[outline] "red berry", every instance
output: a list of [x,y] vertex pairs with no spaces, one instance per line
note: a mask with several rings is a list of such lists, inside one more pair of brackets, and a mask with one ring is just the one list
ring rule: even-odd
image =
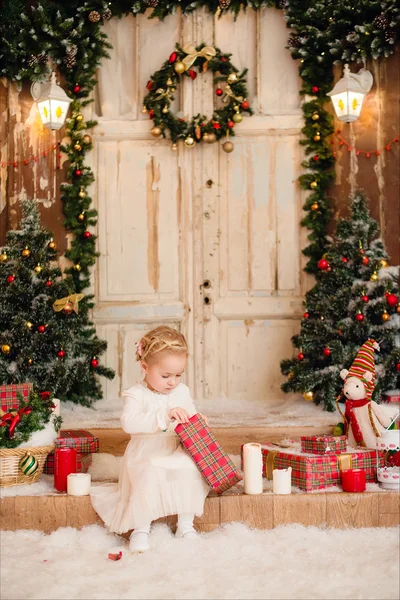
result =
[[241,105],[241,107],[245,110],[249,108],[249,103],[247,101],[243,101]]
[[356,316],[356,320],[360,322],[362,322],[364,319],[365,318],[363,314],[362,313],[358,313]]
[[367,303],[368,301],[369,303],[369,296],[365,295],[363,295],[362,298],[363,302]]
[[324,356],[329,357],[331,354],[331,350],[327,347],[326,346],[323,350],[323,352]]
[[319,87],[317,86],[313,86],[312,88],[312,92],[315,93],[317,93],[319,91]]
[[306,312],[303,314],[303,318],[309,318],[309,314],[310,313]]
[[192,69],[191,68],[188,72],[189,75],[192,80],[195,80],[197,76],[197,73]]
[[221,88],[217,88],[215,92],[217,96],[222,96],[223,94],[223,90]]
[[92,235],[91,232],[87,231],[85,231],[83,235],[85,239],[90,239]]
[[388,305],[392,307],[397,305],[399,300],[398,301],[398,297],[395,294],[391,293],[387,295],[386,298]]
[[46,329],[45,325],[39,325],[38,327],[38,331],[39,333],[43,333],[47,330]]
[[177,54],[178,53],[174,52],[170,55],[168,62],[170,63],[168,64],[173,64],[177,59]]
[[154,115],[154,111],[152,110],[150,110],[149,113],[149,118],[152,119],[153,119]]
[[92,368],[96,368],[97,367],[99,363],[97,359],[95,358],[94,357],[91,361],[91,364]]
[[53,283],[51,280],[47,280],[46,283],[46,287],[51,287]]
[[7,278],[7,282],[10,283],[14,282],[15,278],[15,276],[13,275],[9,275]]
[[75,93],[79,93],[81,90],[80,86],[77,84],[76,84],[73,89],[73,90]]
[[59,350],[57,354],[58,357],[60,358],[64,358],[65,356],[65,351],[63,350]]
[[230,129],[234,127],[235,125],[236,124],[232,121],[230,119],[227,123],[228,128],[230,128]]
[[80,177],[82,175],[82,171],[80,169],[76,169],[75,171],[75,175],[76,177]]
[[297,357],[299,361],[302,361],[304,358],[304,354],[301,352],[300,352]]
[[318,263],[318,268],[322,270],[327,270],[329,267],[330,266],[328,261],[325,259],[321,259]]
[[366,256],[364,256],[362,261],[363,265],[368,265],[369,263],[369,258]]
[[341,261],[346,264],[350,261],[349,260],[347,257],[343,256],[342,258],[341,256]]

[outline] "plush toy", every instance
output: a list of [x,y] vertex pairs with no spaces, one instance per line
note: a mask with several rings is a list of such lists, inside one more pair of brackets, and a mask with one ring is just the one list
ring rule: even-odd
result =
[[379,350],[379,345],[375,340],[369,339],[360,349],[349,371],[344,369],[339,373],[344,382],[342,394],[346,397],[344,419],[346,432],[350,446],[360,446],[376,449],[376,440],[385,429],[389,427],[392,421],[384,409],[371,399],[374,389],[375,377],[374,350]]

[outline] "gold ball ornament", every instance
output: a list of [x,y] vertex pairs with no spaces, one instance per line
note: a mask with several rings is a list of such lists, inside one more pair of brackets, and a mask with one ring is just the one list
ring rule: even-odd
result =
[[310,183],[310,188],[312,189],[316,189],[318,187],[318,183],[315,181],[314,181]]
[[34,269],[34,270],[37,274],[41,273],[42,269],[42,266],[39,264],[35,266]]
[[205,132],[202,137],[203,141],[208,142],[208,138],[209,134],[206,132]]
[[79,272],[79,270],[80,272],[82,268],[80,264],[78,263],[74,265],[74,269]]
[[171,78],[168,78],[166,82],[167,87],[168,86],[172,86],[173,84],[173,82]]
[[39,463],[37,458],[28,451],[21,459],[19,463],[19,467],[23,474],[27,476],[31,476],[35,474],[39,466]]
[[92,137],[90,135],[86,134],[85,134],[82,139],[83,143],[86,144],[91,144],[92,142]]
[[4,251],[1,255],[0,253],[0,262],[7,262],[8,258],[8,256]]
[[78,113],[75,118],[76,121],[81,122],[82,122],[84,117],[83,117],[82,113]]
[[312,120],[317,121],[315,120],[319,120],[319,118],[320,118],[318,113],[314,113],[312,116]]
[[84,213],[80,213],[77,218],[80,222],[83,222],[85,219],[85,215]]
[[384,311],[384,312],[381,317],[383,322],[388,322],[391,318],[389,314],[388,315],[387,311]]
[[2,353],[6,355],[10,354],[11,350],[11,348],[9,344],[3,344],[1,347],[1,349]]
[[313,401],[314,397],[314,393],[311,391],[306,391],[305,393],[304,391],[303,398],[307,401]]
[[227,80],[229,84],[233,84],[237,82],[238,81],[238,77],[236,73],[232,73],[228,76]]
[[396,308],[396,311],[399,315],[400,313],[400,304],[398,304]]
[[378,276],[376,272],[375,272],[370,276],[370,280],[375,282],[376,281],[377,281],[379,277]]
[[315,140],[313,141],[320,141],[321,137],[320,134],[316,134],[313,139]]
[[150,131],[151,135],[156,138],[160,137],[162,133],[162,129],[158,126],[154,126]]
[[34,359],[30,358],[27,360],[27,363],[30,367],[33,363],[33,360]]
[[311,208],[313,211],[318,210],[319,206],[318,203],[314,202],[316,203],[313,203],[311,206]]
[[29,321],[28,322],[27,320],[26,325],[29,329],[32,329],[33,325],[33,323]]
[[[216,134],[212,133],[208,133],[207,137],[205,141],[210,144],[216,142]],[[203,137],[204,140],[206,134],[204,134]]]
[[242,115],[238,112],[235,114],[234,114],[232,118],[235,123],[241,123],[243,119]]
[[143,105],[141,113],[142,112],[144,114],[146,114],[148,112],[146,107],[144,106]]
[[289,372],[289,373],[287,377],[288,377],[288,380],[292,380],[293,379],[295,375],[293,371]]
[[186,69],[184,63],[180,61],[179,61],[174,64],[174,69],[177,74],[181,74],[185,72]]
[[22,249],[22,253],[21,253],[24,258],[29,257],[31,253],[30,249],[26,247],[23,251]]
[[81,189],[78,194],[79,198],[83,199],[85,198],[87,194],[86,194],[85,190]]
[[164,114],[166,114],[170,111],[169,110],[168,106],[164,106],[162,110],[163,115]]
[[53,250],[56,250],[57,246],[55,242],[53,241],[55,240],[51,240],[48,245],[49,248]]
[[381,261],[380,259],[380,264],[382,268],[387,268],[389,265],[388,261],[384,259],[382,259]]
[[231,153],[234,149],[234,144],[230,141],[226,141],[222,146],[223,150],[227,153]]
[[175,143],[172,144],[172,149],[173,151],[177,151],[177,144]]
[[195,144],[195,142],[194,138],[190,135],[189,135],[185,138],[184,142],[186,147],[193,148]]
[[82,149],[82,147],[80,143],[78,142],[77,141],[74,145],[74,149],[77,151],[81,151]]

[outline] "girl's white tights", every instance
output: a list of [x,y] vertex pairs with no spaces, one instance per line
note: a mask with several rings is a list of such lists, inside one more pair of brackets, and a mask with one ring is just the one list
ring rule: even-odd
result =
[[[188,514],[182,514],[178,515],[178,529],[182,535],[183,535],[194,530],[193,525],[194,516],[193,512]],[[135,528],[132,535],[141,533],[148,534],[150,533],[151,523],[147,523]]]

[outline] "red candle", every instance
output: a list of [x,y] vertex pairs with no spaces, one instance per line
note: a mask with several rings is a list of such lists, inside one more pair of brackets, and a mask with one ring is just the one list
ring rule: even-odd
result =
[[344,492],[350,492],[354,493],[363,492],[366,490],[366,474],[364,470],[360,469],[350,469],[342,471],[342,488]]
[[59,492],[67,492],[67,478],[70,473],[77,473],[77,452],[75,448],[55,448],[54,467],[54,486]]

